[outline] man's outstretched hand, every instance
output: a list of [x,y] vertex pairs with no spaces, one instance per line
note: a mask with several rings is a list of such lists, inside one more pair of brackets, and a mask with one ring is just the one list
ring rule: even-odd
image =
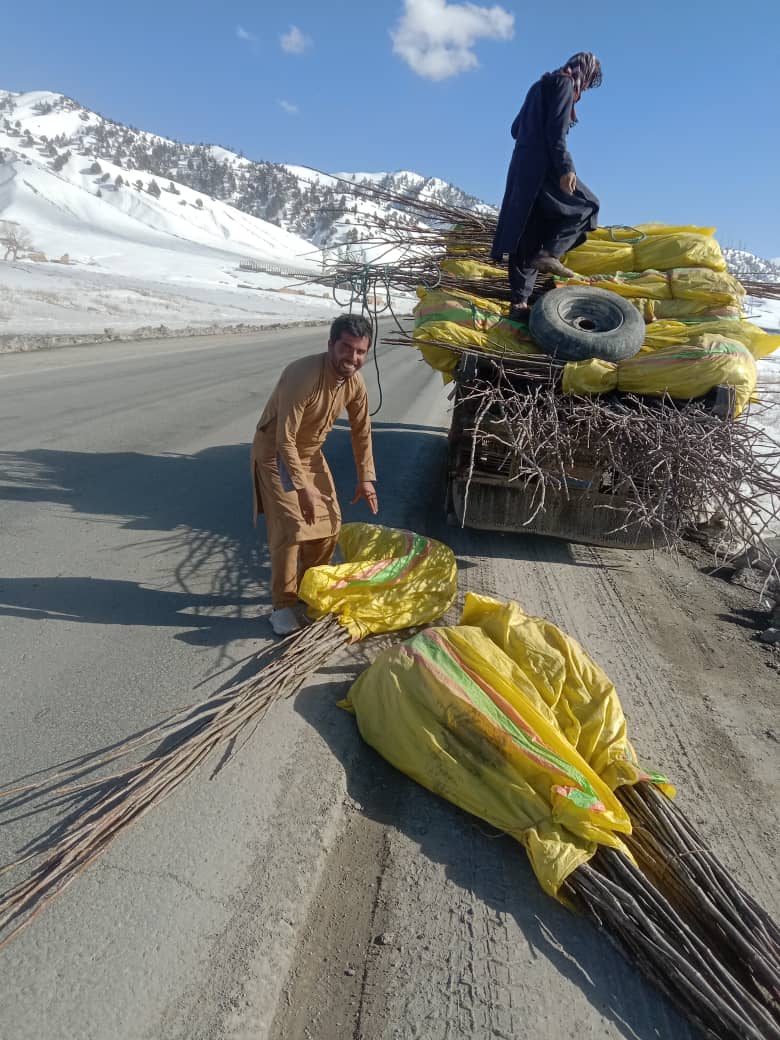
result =
[[356,504],[360,498],[365,499],[371,511],[375,516],[378,512],[378,500],[375,488],[373,483],[369,481],[365,481],[358,484],[355,495],[350,504]]

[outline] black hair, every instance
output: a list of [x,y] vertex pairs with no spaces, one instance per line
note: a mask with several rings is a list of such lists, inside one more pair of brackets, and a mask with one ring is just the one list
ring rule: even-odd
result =
[[371,322],[364,316],[350,313],[339,315],[332,323],[329,335],[330,342],[335,343],[345,333],[358,338],[368,337],[370,343],[373,337],[373,328]]

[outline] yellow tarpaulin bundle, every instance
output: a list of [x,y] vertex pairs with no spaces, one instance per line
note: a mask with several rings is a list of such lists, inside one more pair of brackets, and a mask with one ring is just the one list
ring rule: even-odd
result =
[[647,325],[643,350],[650,349],[655,350],[666,346],[691,344],[703,335],[713,335],[740,342],[747,347],[755,360],[768,356],[780,347],[780,335],[767,333],[762,329],[748,321],[723,319],[703,322],[685,322],[670,320],[659,320]]
[[417,289],[419,301],[414,310],[415,320],[413,339],[429,365],[450,377],[458,362],[458,355],[452,351],[426,341],[435,340],[465,348],[513,355],[535,353],[536,349],[528,338],[527,327],[506,318],[510,305],[455,291]]
[[440,269],[445,272],[459,278],[474,280],[496,280],[508,282],[507,271],[505,267],[499,267],[494,265],[473,260],[449,258],[441,262]]
[[[704,267],[693,267],[659,271],[620,272],[608,275],[600,274],[584,277],[581,283],[613,291],[633,301],[647,321],[666,318],[681,319],[706,317],[721,318],[737,318],[741,316],[745,292],[738,280],[728,272]],[[441,263],[441,270],[455,277],[476,283],[507,282],[507,271],[503,268],[477,261],[448,258]],[[564,279],[558,283],[571,286],[579,284],[578,280]]]
[[668,318],[683,321],[690,321],[730,319],[739,319],[742,313],[741,309],[734,305],[715,305],[704,301],[682,300],[657,300],[649,298],[631,297],[630,301],[639,311],[646,323],[650,323],[656,320]]
[[671,796],[674,792],[663,777],[642,773],[627,737],[625,719],[613,684],[576,642],[547,621],[527,615],[516,603],[505,604],[469,593],[460,626],[430,629],[382,653],[354,684],[344,705],[355,712],[362,737],[390,762],[419,783],[523,842],[542,888],[555,897],[566,876],[591,857],[600,843],[627,852],[620,836],[631,832],[630,819],[613,792],[617,785],[653,780]]
[[625,229],[599,228],[589,234],[585,243],[562,258],[564,264],[581,275],[612,274],[620,272],[666,271],[677,268],[709,268],[716,271],[725,271],[727,267],[719,246],[713,235],[715,229],[655,224],[649,224]]
[[644,313],[647,321],[664,320],[668,319],[677,320],[722,320],[739,320],[743,312],[741,304],[722,304],[712,303],[705,300],[679,299],[670,300],[648,300]]
[[723,316],[739,317],[745,292],[738,280],[726,272],[711,270],[707,268],[680,268],[668,271],[644,271],[592,276],[579,282],[569,279],[564,285],[591,284],[644,304],[640,308],[650,321],[655,317],[694,317],[700,314],[726,311]]
[[735,417],[739,415],[753,397],[757,383],[756,364],[749,350],[740,342],[713,335],[703,335],[686,344],[641,352],[632,358],[614,364],[598,359],[568,363],[564,369],[562,388],[564,393],[587,395],[618,390],[627,393],[655,396],[667,394],[676,399],[686,400],[704,395],[718,385],[728,385],[735,389]]
[[388,632],[431,622],[441,616],[451,606],[457,591],[457,568],[454,554],[448,546],[413,532],[364,523],[353,523],[342,526],[339,545],[347,563],[312,568],[304,574],[299,595],[316,618],[333,613],[356,640],[373,633]]

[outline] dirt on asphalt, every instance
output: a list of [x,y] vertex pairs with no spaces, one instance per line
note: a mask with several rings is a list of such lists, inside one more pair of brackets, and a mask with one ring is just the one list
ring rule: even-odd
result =
[[[329,856],[270,1033],[274,1040],[373,1040],[397,1038],[581,1037],[685,1038],[693,1034],[671,1006],[590,926],[541,893],[519,845],[402,777],[358,740],[353,719],[341,712],[339,721],[325,736],[347,771],[345,822]],[[761,614],[756,592],[711,575],[712,557],[692,543],[678,556],[574,546],[550,540],[447,530],[446,537],[458,555],[461,588],[518,600],[528,611],[551,619],[581,643],[616,682],[641,762],[666,773],[677,783],[679,801],[727,865],[765,907],[777,914],[780,653],[755,640]],[[346,690],[345,680],[317,690],[337,700]],[[344,667],[346,680],[366,665],[355,655]]]

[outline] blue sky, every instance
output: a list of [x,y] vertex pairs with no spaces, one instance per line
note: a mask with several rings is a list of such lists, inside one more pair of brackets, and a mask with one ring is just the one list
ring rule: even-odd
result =
[[[223,144],[257,159],[305,164],[329,171],[412,169],[447,179],[490,202],[500,202],[511,145],[508,128],[531,82],[578,50],[592,50],[603,61],[604,86],[584,96],[569,143],[579,175],[601,197],[603,223],[635,224],[646,220],[715,225],[722,245],[743,246],[766,257],[780,257],[780,209],[777,204],[780,158],[780,6],[770,0],[748,0],[729,6],[716,0],[657,0],[652,5],[608,0],[588,5],[567,0],[460,5],[439,0],[292,0],[276,3],[225,0],[221,3],[135,0],[125,2],[39,0],[6,8],[0,42],[0,89],[64,92],[107,117],[182,140]],[[395,50],[391,31],[399,32],[404,13],[413,17]]]

